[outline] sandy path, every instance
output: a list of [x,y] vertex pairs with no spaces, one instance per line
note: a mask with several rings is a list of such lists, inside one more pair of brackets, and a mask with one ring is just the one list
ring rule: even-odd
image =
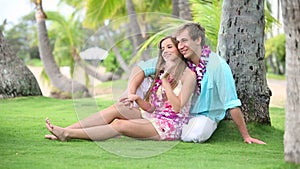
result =
[[286,82],[285,80],[281,80],[267,79],[268,85],[272,92],[272,94],[270,102],[270,106],[273,107],[278,107],[285,108],[286,96]]
[[[269,79],[267,80],[269,88],[271,89],[272,93],[270,104],[271,107],[280,107],[284,108],[285,107],[286,93],[286,81],[280,80]],[[48,85],[48,84],[45,83],[40,76],[42,69],[41,67],[36,67],[28,66],[28,67],[33,73],[37,80],[39,84],[41,89],[44,96],[49,96],[50,94],[50,89]],[[66,75],[68,76],[69,74],[69,70],[65,68],[61,68],[61,72]]]

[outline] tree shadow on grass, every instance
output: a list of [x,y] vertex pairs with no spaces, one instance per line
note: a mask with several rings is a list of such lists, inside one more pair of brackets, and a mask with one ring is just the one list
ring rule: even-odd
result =
[[[243,139],[235,123],[231,120],[222,120],[218,125],[218,127],[211,137],[207,142],[209,143],[218,142],[243,142]],[[268,125],[264,125],[257,123],[252,122],[254,123],[248,123],[247,126],[248,131],[251,137],[259,139],[267,143],[271,143],[276,142],[276,143],[281,142],[283,142],[283,137],[284,131],[281,130]]]

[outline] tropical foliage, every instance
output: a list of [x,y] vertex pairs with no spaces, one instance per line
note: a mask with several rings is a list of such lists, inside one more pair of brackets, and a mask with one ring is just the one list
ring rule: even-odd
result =
[[75,62],[73,57],[74,53],[73,52],[79,53],[81,48],[82,47],[89,32],[89,30],[85,29],[83,29],[81,22],[76,18],[74,14],[69,16],[67,19],[59,13],[57,12],[47,12],[48,19],[51,21],[55,21],[51,24],[51,26],[49,30],[49,37],[54,40],[54,47],[53,54],[55,57],[56,62],[61,66],[69,66],[71,71],[69,72],[72,73],[74,69],[74,64]]
[[265,45],[265,58],[269,60],[269,63],[273,73],[278,74],[283,74],[285,71],[285,55],[286,57],[285,44],[286,40],[285,39],[285,35],[283,34],[281,34],[274,37],[267,39]]
[[[9,23],[3,24],[4,34],[11,49],[15,52],[17,56],[23,60],[26,63],[33,59],[39,58],[36,34],[36,27],[34,19],[34,13],[31,13],[21,18],[20,22],[18,24],[11,26]],[[9,26],[12,28],[8,29],[4,29]]]
[[[176,18],[163,21],[156,19],[168,17],[159,17],[167,14],[171,14],[172,10],[172,0],[163,1],[155,0],[154,1],[146,0],[141,1],[133,0],[137,14],[141,30],[145,41],[142,46],[139,46],[139,52],[135,54],[132,47],[132,38],[127,36],[130,29],[130,25],[123,25],[129,20],[126,9],[126,1],[110,0],[105,0],[100,3],[96,0],[78,1],[80,0],[61,0],[59,5],[67,5],[73,8],[73,13],[66,18],[57,12],[52,12],[46,11],[49,20],[51,20],[49,30],[50,41],[53,45],[55,59],[60,66],[70,66],[72,73],[74,62],[71,53],[74,48],[79,52],[85,48],[91,36],[105,26],[110,30],[110,37],[118,50],[125,64],[134,64],[140,59],[143,51],[156,48],[156,44],[159,38],[175,29],[176,26],[185,21],[176,20]],[[214,50],[217,46],[219,28],[222,9],[222,1],[218,0],[190,0],[193,20],[205,25],[207,38],[206,42]],[[10,30],[12,36],[5,36],[9,39],[18,39],[19,43],[11,43],[20,45],[14,45],[21,52],[17,55],[27,62],[38,55],[37,45],[36,30],[28,26],[29,21],[23,21],[21,28],[25,26],[26,30],[19,31],[20,26],[16,26],[15,28]],[[108,71],[118,71],[121,65],[116,53],[111,47],[104,48],[109,51],[109,55],[101,65],[106,67]],[[270,4],[266,3],[265,7],[266,23],[266,30],[269,31],[276,21],[270,14]],[[107,42],[103,39],[96,44],[100,46],[105,46]],[[33,13],[28,17],[33,21]],[[90,28],[94,29],[94,31],[86,31]],[[32,21],[31,27],[35,26]],[[16,37],[22,37],[22,34],[24,38],[13,38]],[[153,50],[151,56],[155,55]],[[27,42],[30,38],[30,43]]]
[[192,4],[191,7],[194,21],[203,24],[201,25],[205,25],[207,41],[206,43],[214,50],[216,49],[218,41],[218,34],[221,20],[222,8],[222,2],[224,1],[214,0],[190,0],[191,4]]

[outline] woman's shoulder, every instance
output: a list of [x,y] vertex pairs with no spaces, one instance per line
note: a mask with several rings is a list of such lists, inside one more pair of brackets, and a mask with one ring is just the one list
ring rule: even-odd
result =
[[189,68],[187,66],[183,72],[181,79],[183,81],[186,79],[195,79],[196,77],[195,73]]
[[194,75],[195,77],[195,73],[188,67],[186,67],[183,73],[183,74],[190,75]]

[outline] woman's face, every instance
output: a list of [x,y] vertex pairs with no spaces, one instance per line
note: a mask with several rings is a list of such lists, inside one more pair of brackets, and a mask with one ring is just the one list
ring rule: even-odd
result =
[[163,41],[162,40],[161,47],[163,59],[167,62],[168,61],[176,61],[174,60],[179,59],[179,52],[176,46],[172,41],[170,38],[168,38]]

